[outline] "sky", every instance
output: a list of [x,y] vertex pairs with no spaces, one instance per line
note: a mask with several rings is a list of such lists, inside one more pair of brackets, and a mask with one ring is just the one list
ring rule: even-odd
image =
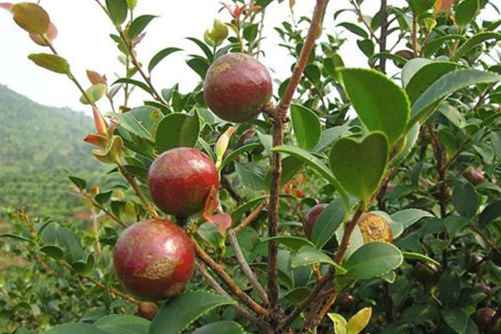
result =
[[[187,53],[199,52],[195,45],[185,39],[190,36],[202,38],[204,31],[210,28],[215,17],[228,23],[230,16],[225,12],[219,12],[221,5],[220,0],[185,0],[181,1],[139,0],[135,15],[146,14],[160,15],[148,28],[148,34],[138,48],[138,57],[145,64],[156,52],[166,47],[174,46],[183,48],[185,52],[172,55],[157,68],[153,75],[154,85],[159,89],[169,87],[179,82],[182,93],[197,85],[199,78],[185,63]],[[113,32],[113,28],[94,0],[42,0],[41,4],[48,12],[59,31],[55,46],[59,53],[69,61],[73,71],[79,80],[88,84],[85,75],[85,70],[90,69],[107,75],[110,82],[115,79],[114,72],[123,70],[117,60],[117,49],[108,35]],[[36,45],[28,38],[27,34],[15,25],[8,12],[0,10],[0,83],[42,104],[60,107],[68,106],[76,110],[83,110],[87,108],[79,103],[80,94],[65,76],[52,73],[37,67],[26,58],[28,54],[36,52],[47,52],[44,48]],[[282,80],[290,76],[290,67],[293,62],[284,49],[277,45],[279,41],[278,34],[272,29],[274,25],[291,18],[287,0],[280,4],[275,0],[269,7],[266,14],[267,28],[264,32],[264,49],[268,55],[262,60],[272,71],[274,79]],[[335,32],[342,32],[342,36],[350,39],[340,51],[347,66],[366,66],[365,59],[356,45],[356,40],[352,34],[337,28]],[[333,12],[343,8],[350,8],[348,0],[330,1],[326,16],[325,31],[330,33],[334,32]],[[311,0],[296,0],[295,17],[303,15],[311,15],[315,1]],[[363,10],[365,15],[373,15],[379,7],[379,0],[364,1]],[[390,5],[403,6],[406,0],[389,0]],[[356,19],[353,14],[342,15],[343,21]],[[136,103],[142,102],[138,96]]]

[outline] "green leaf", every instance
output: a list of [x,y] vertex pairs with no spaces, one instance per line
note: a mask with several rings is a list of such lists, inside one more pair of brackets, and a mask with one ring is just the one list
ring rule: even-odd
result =
[[226,157],[224,158],[220,168],[221,170],[228,164],[233,161],[241,154],[245,152],[249,152],[257,148],[261,147],[261,144],[257,143],[251,143],[240,147],[226,155]]
[[451,35],[442,36],[434,39],[430,41],[423,47],[422,52],[424,57],[431,57],[434,53],[436,51],[446,42],[455,40],[459,40],[461,41],[465,39],[464,36],[455,34],[451,34]]
[[349,135],[350,128],[348,124],[344,124],[344,125],[332,127],[322,131],[318,144],[313,148],[313,152],[321,152],[329,146],[335,141],[344,136]]
[[347,22],[343,22],[339,24],[336,26],[341,26],[348,30],[349,31],[365,39],[367,39],[369,36],[367,32],[364,29],[357,25],[353,23]]
[[469,52],[480,44],[486,41],[491,40],[496,40],[496,41],[501,39],[501,33],[491,32],[480,32],[469,39],[458,48],[453,58],[455,60],[459,59],[464,56],[466,56]]
[[152,92],[148,85],[138,80],[136,80],[128,78],[120,78],[113,83],[112,86],[114,85],[123,83],[124,84],[130,84],[138,87],[150,94],[152,94]]
[[49,28],[50,20],[49,16],[45,10],[40,6],[38,4],[26,2],[21,2],[23,3],[18,3],[12,6],[11,11],[13,15],[14,20],[21,28],[30,33],[37,34],[46,34]]
[[45,334],[108,334],[105,332],[91,324],[79,323],[69,323],[65,324],[56,326],[45,332]]
[[150,327],[149,334],[177,334],[184,330],[193,322],[211,310],[215,308],[227,305],[234,305],[236,302],[231,298],[204,291],[190,291],[171,300],[164,303],[154,319]]
[[387,136],[390,146],[394,144],[405,131],[410,115],[410,106],[408,98],[405,92],[392,81],[377,71],[362,69],[342,69],[340,71],[346,92],[350,98],[358,115],[367,128],[372,131],[381,131]]
[[350,138],[342,138],[335,143],[330,153],[329,159],[331,168],[335,177],[340,183],[344,189],[361,200],[366,202],[376,190],[385,172],[389,153],[388,143],[385,135],[379,132],[373,132],[360,141]]
[[313,227],[311,238],[313,242],[317,247],[317,248],[322,249],[333,236],[334,236],[337,229],[342,223],[344,221],[346,213],[345,208],[341,199],[335,199],[323,210]]
[[408,82],[405,88],[410,100],[412,104],[425,92],[427,88],[437,80],[444,75],[457,69],[459,66],[458,64],[450,62],[432,62],[421,67],[412,77]]
[[153,138],[151,133],[146,128],[141,121],[138,120],[133,113],[129,112],[119,115],[119,123],[121,127],[122,127],[131,133],[139,137],[147,140],[153,143]]
[[126,20],[128,11],[128,5],[127,0],[106,0],[106,6],[110,15],[111,20],[112,20],[115,25],[120,25]]
[[180,51],[182,51],[182,49],[175,47],[168,47],[161,50],[153,56],[149,63],[148,67],[148,71],[151,73],[156,66],[164,59],[171,54]]
[[463,0],[455,6],[455,16],[456,24],[463,27],[470,23],[478,14],[480,9],[480,0]]
[[402,70],[401,79],[403,87],[405,88],[414,75],[423,67],[428,64],[432,63],[433,61],[428,59],[422,58],[416,58],[409,60],[405,65]]
[[70,181],[81,190],[85,189],[87,185],[87,184],[86,180],[73,176],[69,176]]
[[80,102],[85,105],[86,105],[90,104],[86,97],[87,96],[90,101],[90,103],[94,103],[101,99],[106,93],[108,87],[104,84],[95,84],[86,90],[86,96],[82,95],[80,98]]
[[240,181],[242,185],[250,190],[257,191],[262,191],[267,189],[265,182],[266,175],[264,170],[257,163],[253,162],[247,163],[235,163],[235,169]]
[[150,325],[150,321],[135,316],[129,315],[108,315],[97,320],[94,325],[105,332],[111,334],[148,334],[148,330]]
[[272,151],[276,151],[289,154],[296,157],[301,160],[312,169],[335,187],[342,197],[345,204],[348,203],[348,197],[346,193],[341,185],[326,165],[319,159],[313,155],[306,151],[296,147],[292,146],[282,145],[283,146],[274,147]]
[[392,244],[380,242],[372,242],[362,246],[358,249],[350,256],[345,264],[345,268],[347,269],[350,276],[360,280],[376,278],[388,273],[401,265],[403,261],[403,256],[400,250]]
[[337,274],[342,275],[346,273],[346,269],[334,262],[332,258],[318,249],[314,247],[308,246],[304,246],[295,254],[291,260],[291,267],[295,268],[312,265],[313,264],[322,263],[329,264],[335,267]]
[[173,113],[163,118],[159,124],[157,130],[155,144],[157,151],[160,153],[176,147],[194,147],[199,136],[200,124],[197,112],[192,116],[187,114],[177,113]]
[[457,182],[454,188],[452,198],[452,202],[457,212],[461,215],[465,217],[471,218],[476,215],[478,209],[480,205],[480,200],[479,196],[474,187],[470,182]]
[[427,262],[432,264],[438,267],[440,267],[440,262],[437,261],[423,254],[412,252],[402,252],[403,255],[405,259],[416,260],[423,262]]
[[278,242],[276,243],[282,244],[292,250],[297,251],[301,248],[307,246],[313,247],[314,245],[312,242],[304,238],[295,236],[284,236],[280,235],[278,236],[265,238],[260,241],[261,242],[268,242],[272,240],[274,240]]
[[245,330],[237,322],[231,321],[221,321],[213,323],[204,326],[192,332],[192,334],[216,334],[214,333],[221,334],[246,334]]
[[185,62],[194,71],[203,79],[205,78],[207,72],[209,67],[209,63],[204,59],[200,57],[195,57]]
[[243,36],[246,41],[251,42],[255,41],[258,35],[258,24],[250,24],[244,28],[243,31]]
[[484,226],[488,224],[498,218],[501,217],[501,199],[500,201],[496,201],[489,204],[482,212],[479,217],[479,224],[483,226]]
[[7,233],[3,233],[5,234],[0,234],[0,238],[9,238],[14,239],[19,241],[23,241],[32,243],[34,241],[30,239],[25,237],[13,234]]
[[318,117],[315,112],[306,107],[294,103],[291,107],[291,116],[294,133],[298,142],[299,146],[304,149],[310,150],[317,144],[320,138],[321,132],[321,128],[320,121]]
[[433,214],[423,210],[419,209],[409,208],[411,209],[405,209],[397,212],[391,215],[391,219],[402,226],[404,230],[408,228],[417,222],[424,218],[429,217],[433,217]]
[[37,65],[48,70],[56,73],[65,74],[70,74],[70,67],[66,59],[56,55],[43,53],[36,54],[32,54],[27,57]]
[[433,0],[409,0],[409,4],[412,10],[416,15],[417,16],[419,16],[427,11],[432,8],[435,1]]
[[362,52],[363,52],[366,57],[370,57],[374,55],[375,47],[373,42],[369,39],[362,39],[364,40],[359,40],[357,41],[357,45]]
[[332,320],[335,331],[335,334],[347,334],[347,328],[346,330],[347,323],[346,319],[340,314],[336,313],[328,313],[328,317]]
[[139,36],[151,22],[151,21],[157,17],[158,16],[150,15],[142,15],[134,19],[130,26],[127,30],[127,35],[130,40],[132,40]]
[[469,316],[464,310],[460,309],[445,308],[441,310],[442,316],[445,321],[449,327],[459,334],[466,334],[466,330],[468,325]]
[[501,75],[494,73],[481,71],[473,69],[461,69],[446,74],[436,81],[417,99],[412,108],[412,119],[409,124],[409,128],[417,122],[421,122],[427,119],[434,111],[437,103],[446,98],[456,91],[472,85],[487,83],[497,82],[501,79]]

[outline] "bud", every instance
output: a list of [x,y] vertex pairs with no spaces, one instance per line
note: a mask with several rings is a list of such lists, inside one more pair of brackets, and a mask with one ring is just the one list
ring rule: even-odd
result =
[[228,27],[222,22],[216,19],[217,20],[214,20],[213,26],[211,30],[206,32],[204,36],[205,39],[213,42],[216,46],[221,44],[228,36]]
[[137,5],[138,0],[127,0],[127,5],[129,9],[134,9]]
[[93,116],[97,133],[97,134],[105,136],[109,135],[108,134],[108,127],[106,122],[104,118],[100,112],[96,107],[93,107]]
[[478,168],[468,167],[463,174],[466,179],[474,185],[478,185],[484,182],[485,180],[485,175],[484,171]]

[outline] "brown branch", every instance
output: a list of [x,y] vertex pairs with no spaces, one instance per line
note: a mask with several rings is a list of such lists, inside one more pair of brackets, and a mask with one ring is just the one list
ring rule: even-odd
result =
[[[280,102],[274,110],[273,131],[273,147],[283,145],[283,134],[285,118],[295,92],[301,80],[303,73],[315,44],[315,42],[321,31],[322,23],[328,0],[317,0],[309,30],[298,60],[295,66],[288,85]],[[277,152],[272,153],[272,177],[269,208],[269,222],[268,231],[269,237],[273,237],[278,234],[279,214],[279,199],[282,170],[282,166],[281,155]],[[269,242],[268,255],[268,295],[270,299],[270,307],[273,316],[278,316],[280,312],[275,312],[278,305],[279,290],[277,265],[278,245],[276,241],[273,240]]]
[[239,233],[245,228],[257,219],[257,218],[263,209],[267,204],[267,200],[263,200],[259,205],[254,208],[251,212],[239,225],[232,229],[237,234]]
[[360,7],[356,1],[354,0],[350,0],[350,2],[355,9],[356,12],[358,17],[358,20],[362,22],[363,24],[369,32],[370,36],[378,43],[380,42],[379,38],[376,36],[373,30],[364,18],[363,14]]
[[[257,318],[250,313],[247,309],[240,305],[236,303],[235,307],[238,313],[252,323],[260,327],[266,333],[273,334],[273,332],[269,326],[266,322]],[[207,282],[207,284],[213,288],[216,292],[224,296],[231,297],[221,286],[213,276],[209,273],[207,269],[203,263],[202,263],[197,266],[200,272]]]
[[223,266],[214,261],[201,247],[195,240],[193,240],[195,247],[196,253],[199,259],[216,273],[219,277],[225,284],[232,294],[244,303],[248,307],[253,311],[260,316],[265,317],[269,317],[269,312],[267,310],[257,303],[239,287],[236,283],[225,270]]
[[379,65],[381,72],[386,73],[386,57],[383,53],[386,51],[386,47],[388,34],[388,28],[389,24],[388,21],[387,4],[387,0],[381,0],[381,6],[380,10],[382,17],[381,28],[381,32],[379,42],[379,52],[381,53]]
[[134,176],[130,175],[121,164],[117,163],[117,166],[120,172],[127,181],[132,187],[134,191],[144,205],[151,217],[158,218],[159,216],[151,202],[147,200],[145,196],[139,186]]
[[221,184],[224,189],[226,189],[229,194],[237,203],[241,203],[242,202],[242,198],[238,192],[234,189],[231,183],[228,179],[227,177],[222,175],[221,178]]
[[241,249],[237,239],[234,231],[230,230],[228,233],[228,239],[233,249],[238,263],[242,271],[249,280],[249,281],[260,297],[265,304],[269,304],[269,299],[267,294],[265,290],[258,280],[255,274],[249,265]]

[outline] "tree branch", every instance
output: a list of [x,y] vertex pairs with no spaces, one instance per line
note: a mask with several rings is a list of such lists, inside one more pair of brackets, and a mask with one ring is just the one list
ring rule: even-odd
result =
[[[273,124],[273,147],[283,145],[283,134],[285,118],[295,92],[301,80],[303,73],[315,44],[316,39],[320,35],[322,23],[328,0],[317,0],[309,30],[298,60],[295,66],[291,77],[289,83],[281,100],[273,112],[274,117]],[[282,170],[282,166],[281,155],[277,152],[272,153],[272,178],[270,196],[268,233],[270,238],[276,236],[278,232],[279,216],[279,199]],[[277,262],[278,246],[277,242],[273,240],[269,242],[268,261],[268,295],[270,299],[270,308],[273,316],[277,317],[280,312],[276,312],[279,292]]]

